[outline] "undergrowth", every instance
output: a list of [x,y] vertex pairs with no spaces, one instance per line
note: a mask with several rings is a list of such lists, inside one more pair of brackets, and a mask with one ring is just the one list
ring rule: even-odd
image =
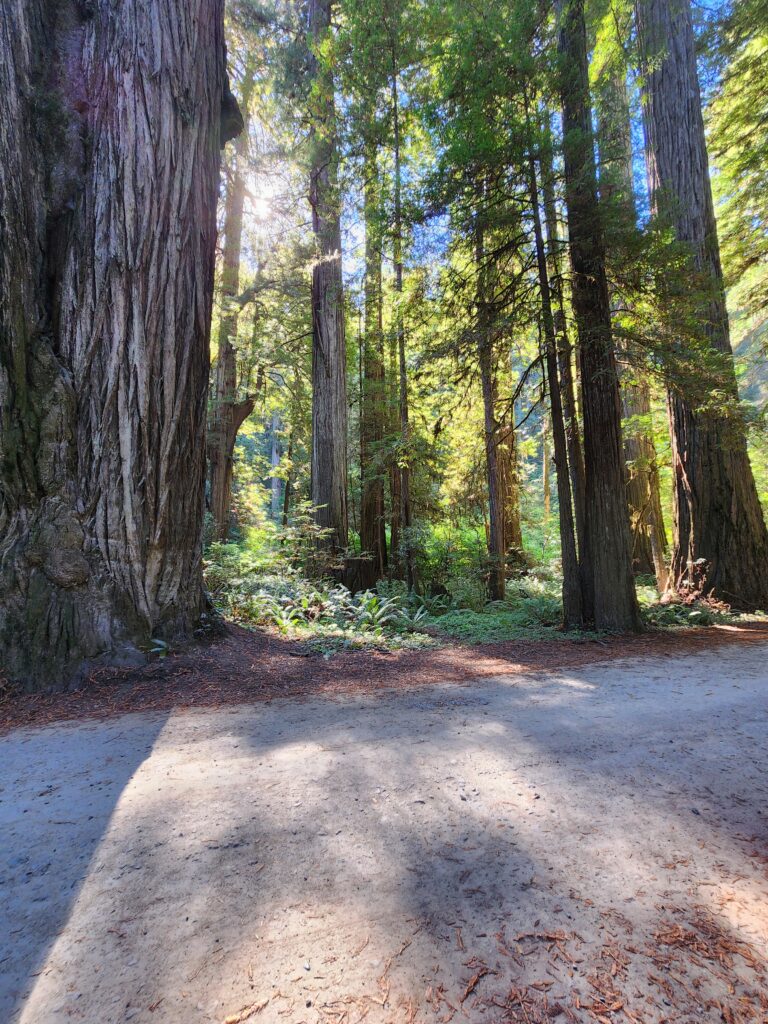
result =
[[325,654],[352,649],[374,649],[397,650],[434,646],[436,641],[418,629],[426,615],[416,599],[405,594],[368,591],[353,594],[344,586],[327,581],[306,579],[295,567],[241,551],[236,545],[211,545],[205,565],[207,586],[219,610],[228,618],[241,624],[265,627],[282,636],[304,642],[310,649]]
[[[479,570],[465,565],[460,573],[446,575],[438,593],[409,593],[401,580],[380,580],[376,589],[354,594],[333,580],[309,579],[295,563],[278,550],[250,550],[234,544],[216,544],[208,550],[205,566],[207,586],[221,614],[233,621],[262,628],[305,645],[307,649],[328,656],[343,650],[394,650],[427,648],[452,639],[467,643],[495,643],[513,640],[594,640],[600,635],[593,632],[562,632],[561,578],[556,564],[539,565],[508,581],[504,601],[488,602],[485,596],[485,581]],[[666,630],[735,623],[746,619],[730,612],[727,606],[698,598],[661,604],[651,580],[639,581],[638,594],[645,623],[649,629]]]

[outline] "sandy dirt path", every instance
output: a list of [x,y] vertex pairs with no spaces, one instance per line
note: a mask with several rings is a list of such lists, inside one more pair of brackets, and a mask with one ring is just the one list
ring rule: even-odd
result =
[[680,1024],[768,1022],[768,645],[752,645],[672,657],[645,658],[405,692],[125,717],[11,733],[0,740],[0,1021],[16,1024],[145,1024],[461,1022],[621,1021]]

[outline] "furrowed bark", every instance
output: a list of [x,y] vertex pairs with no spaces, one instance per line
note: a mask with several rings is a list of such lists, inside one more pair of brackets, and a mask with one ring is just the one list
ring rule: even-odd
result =
[[[703,123],[689,0],[636,0],[635,11],[644,77],[643,97],[648,173],[654,213],[672,226],[678,240],[690,247],[692,277],[702,296],[699,316],[702,335],[713,351],[721,355],[726,377],[724,386],[735,409],[738,402]],[[679,389],[672,387],[668,396],[674,475],[674,545],[670,584],[679,591],[701,590],[744,610],[768,609],[768,538],[749,460],[744,426],[737,412],[731,415],[694,409]]]
[[317,55],[331,28],[332,0],[309,0],[310,74],[314,81],[310,110],[311,134],[310,201],[316,252],[312,275],[313,342],[312,347],[312,429],[311,498],[318,526],[328,532],[322,544],[337,554],[343,552],[348,544],[346,353],[341,257],[340,203],[338,184],[338,157],[332,72]]
[[0,13],[0,490],[0,643],[4,673],[29,688],[67,684],[91,659],[140,645],[153,636],[191,635],[205,607],[201,576],[208,354],[222,111],[227,90],[224,60],[223,15],[221,0],[156,0],[150,13],[144,0],[45,3],[41,0],[4,0]]
[[631,548],[625,489],[618,382],[611,330],[610,307],[605,269],[605,251],[597,197],[583,0],[559,0],[560,24],[561,84],[566,192],[573,285],[573,305],[578,329],[584,424],[586,524],[594,590],[594,622],[597,629],[640,630],[641,623],[631,568]]

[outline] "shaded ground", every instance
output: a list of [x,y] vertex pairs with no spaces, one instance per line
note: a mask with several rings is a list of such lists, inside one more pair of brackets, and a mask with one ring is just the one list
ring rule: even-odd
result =
[[391,689],[402,690],[438,683],[464,683],[486,677],[584,665],[628,656],[651,655],[666,657],[726,645],[768,642],[768,626],[761,624],[724,626],[611,637],[599,640],[516,641],[477,645],[450,645],[422,651],[383,652],[369,651],[340,653],[327,660],[320,654],[307,654],[302,644],[277,638],[265,632],[230,626],[226,637],[153,662],[141,669],[103,669],[94,673],[80,689],[70,693],[18,697],[0,687],[0,735],[16,727],[150,710],[163,711],[267,701],[277,698],[351,694]]
[[[399,690],[353,693],[366,680],[323,663],[319,687],[338,696],[178,712],[147,713],[11,734],[0,740],[0,829],[0,1020],[20,1024],[70,1022],[341,1024],[400,1022],[621,1022],[706,1024],[768,1021],[768,642],[750,641],[695,650],[678,640],[660,656],[615,661],[621,647],[606,648],[603,663],[534,671],[498,653],[482,658],[470,651],[454,678],[468,683],[472,656],[477,672],[472,686],[429,685],[409,690],[402,672],[392,677]],[[135,694],[151,683],[132,681]]]

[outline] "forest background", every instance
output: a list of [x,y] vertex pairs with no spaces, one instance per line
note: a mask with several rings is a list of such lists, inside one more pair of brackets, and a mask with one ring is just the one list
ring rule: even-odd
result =
[[[576,329],[569,265],[556,29],[551,16],[518,3],[347,2],[313,12],[330,23],[314,36],[296,5],[230,4],[228,34],[231,76],[247,129],[228,154],[222,196],[210,418],[213,453],[206,531],[208,584],[229,615],[309,637],[324,650],[364,643],[425,644],[436,631],[479,640],[555,633],[562,621],[562,536],[546,336],[528,166],[533,155],[541,192],[538,230],[546,245],[551,314],[556,321],[569,459],[580,434],[579,364],[570,353]],[[728,594],[701,601],[708,589],[681,577],[670,590],[668,568],[674,541],[674,477],[667,395],[678,390],[699,407],[731,405],[731,416],[744,416],[759,500],[768,500],[765,355],[766,217],[760,153],[768,146],[759,70],[768,68],[762,5],[709,5],[692,11],[741,408],[723,398],[722,369],[697,336],[698,309],[687,254],[651,203],[644,146],[642,57],[630,4],[587,3],[585,11],[598,187],[607,242],[607,273],[618,356],[633,568],[646,621],[656,625],[709,623],[728,614]],[[331,156],[333,205],[339,216],[344,356],[346,536],[312,504],[313,343],[312,277],[318,246],[307,189],[321,134]],[[368,591],[361,602],[317,582],[318,574]],[[231,489],[217,472],[216,442],[232,470]],[[233,414],[228,441],[220,430],[221,408]],[[326,565],[318,564],[318,541],[330,536]],[[401,490],[405,474],[409,494],[404,511]],[[571,462],[572,503],[579,498]]]

